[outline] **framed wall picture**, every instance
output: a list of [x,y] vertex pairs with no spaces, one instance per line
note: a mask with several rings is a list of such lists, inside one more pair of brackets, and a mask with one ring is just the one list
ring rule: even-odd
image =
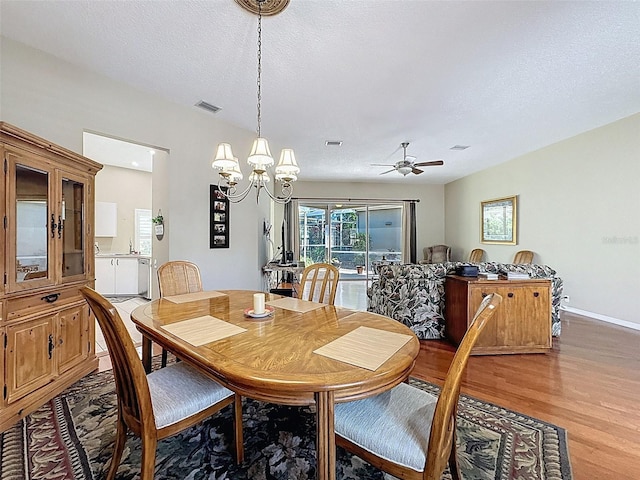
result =
[[512,196],[491,200],[481,202],[481,243],[490,244],[496,244],[517,245],[517,196]]
[[210,185],[210,248],[229,248],[229,201],[223,193],[228,187],[219,187],[216,185]]

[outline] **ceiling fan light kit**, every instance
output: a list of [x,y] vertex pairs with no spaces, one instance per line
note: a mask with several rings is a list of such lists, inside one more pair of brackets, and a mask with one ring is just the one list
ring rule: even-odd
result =
[[417,157],[407,155],[406,150],[409,144],[408,142],[404,142],[400,144],[403,149],[403,160],[399,161],[394,164],[372,164],[372,166],[388,166],[393,168],[379,174],[382,175],[395,171],[404,176],[408,175],[409,173],[413,173],[417,175],[423,173],[422,169],[416,167],[431,166],[439,166],[445,164],[442,160],[414,163]]

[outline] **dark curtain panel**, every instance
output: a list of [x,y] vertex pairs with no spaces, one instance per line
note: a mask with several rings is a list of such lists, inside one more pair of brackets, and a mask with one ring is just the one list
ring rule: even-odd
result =
[[412,264],[417,264],[417,249],[416,240],[417,236],[416,215],[416,202],[410,202],[409,207],[409,232],[410,254],[410,259]]

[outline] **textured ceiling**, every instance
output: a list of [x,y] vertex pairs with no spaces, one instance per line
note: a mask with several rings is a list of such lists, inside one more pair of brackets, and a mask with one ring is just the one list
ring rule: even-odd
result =
[[[397,1],[292,0],[283,14],[263,19],[263,74],[262,129],[276,157],[281,147],[294,147],[301,169],[300,180],[399,181],[423,183],[445,183],[640,111],[640,2],[536,1]],[[230,0],[186,1],[0,1],[2,35],[191,108],[201,100],[223,108],[215,117],[252,131],[256,128],[256,18]],[[422,161],[444,159],[443,167],[425,167],[425,173],[404,178],[395,172],[380,176],[385,167],[371,167],[370,163],[394,163],[402,158],[400,142],[410,141],[407,153]],[[249,145],[233,145],[239,157],[248,154]],[[325,147],[325,140],[342,140],[343,147]],[[450,147],[461,144],[471,148],[453,152]]]

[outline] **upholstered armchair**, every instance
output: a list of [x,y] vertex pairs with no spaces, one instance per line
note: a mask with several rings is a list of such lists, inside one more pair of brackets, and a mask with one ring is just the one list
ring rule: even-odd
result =
[[450,261],[450,254],[451,248],[446,245],[433,245],[435,246],[425,247],[423,250],[424,259],[419,262],[421,264],[444,263]]

